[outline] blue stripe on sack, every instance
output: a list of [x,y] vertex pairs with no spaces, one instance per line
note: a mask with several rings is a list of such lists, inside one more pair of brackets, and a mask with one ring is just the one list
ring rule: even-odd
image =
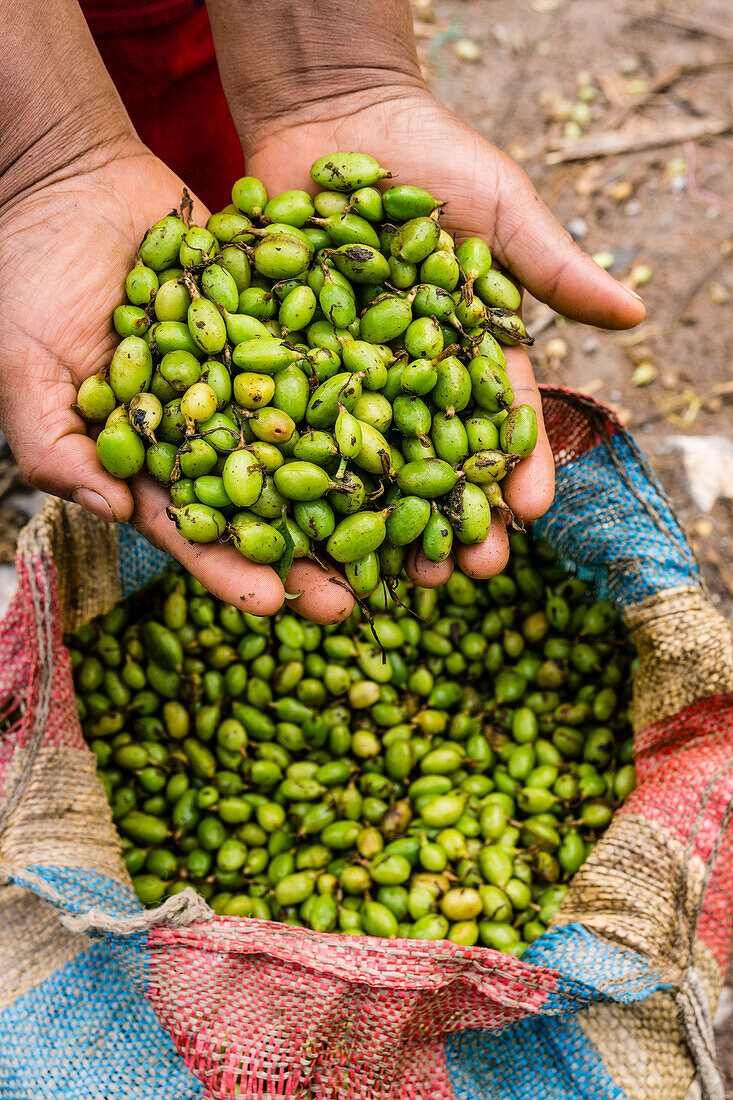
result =
[[[33,1100],[40,1096],[52,1096],[54,1100],[85,1100],[92,1097],[113,1100],[193,1100],[204,1097],[204,1089],[177,1053],[170,1038],[157,1021],[150,1005],[134,986],[107,940],[99,941],[0,1014],[0,1094],[4,1100]],[[145,935],[127,938],[124,945],[134,952],[143,953]]]
[[633,950],[622,948],[601,939],[580,924],[571,924],[549,931],[527,949],[522,957],[524,962],[559,973],[561,979],[543,1009],[543,1013],[552,1014],[573,1011],[599,1000],[611,1000],[618,1003],[631,1003],[641,1000],[662,989],[672,988],[644,957]]
[[73,914],[85,913],[92,909],[100,909],[104,914],[117,918],[123,918],[140,912],[142,907],[131,887],[99,873],[81,868],[30,866],[28,872],[49,885],[46,893],[35,881],[25,878],[22,872],[13,876],[12,880],[19,885],[29,887],[39,896]]
[[614,1083],[595,1048],[584,1035],[574,1016],[560,1018],[532,1018],[497,1031],[460,1032],[446,1042],[445,1055],[451,1084],[456,1100],[625,1100],[625,1095]]
[[169,555],[158,550],[149,543],[131,526],[124,524],[118,527],[119,545],[119,569],[122,597],[124,598],[136,591],[161,574],[171,559]]
[[[610,447],[596,447],[557,471],[555,503],[547,514],[533,524],[534,534],[546,537],[558,554],[563,567],[592,582],[599,597],[610,598],[621,610],[667,588],[699,585],[699,574],[690,549],[656,482],[647,473],[626,436],[613,436]],[[652,507],[653,515],[646,510],[640,499]]]
[[631,1004],[669,986],[640,954],[608,944],[577,924],[553,930],[542,937],[523,954],[523,961],[556,972],[559,982],[539,1010],[540,1015],[500,1029],[458,1032],[446,1041],[446,1060],[456,1100],[618,1100],[626,1098],[610,1076],[597,1049],[584,1034],[574,1013],[602,1000]]

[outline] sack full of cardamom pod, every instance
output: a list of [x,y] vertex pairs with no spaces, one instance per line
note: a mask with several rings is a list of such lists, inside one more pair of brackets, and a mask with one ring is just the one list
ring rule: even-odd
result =
[[[82,699],[96,750],[84,738],[74,683],[75,641],[124,600],[142,616],[168,560],[126,527],[109,527],[72,505],[53,500],[23,532],[18,551],[18,591],[0,631],[0,959],[0,1096],[25,1100],[41,1095],[172,1100],[185,1097],[350,1098],[357,1100],[582,1100],[682,1100],[696,1074],[705,1100],[724,1096],[714,1057],[711,1022],[727,964],[733,919],[733,650],[730,631],[706,595],[693,555],[659,486],[630,438],[605,408],[566,390],[544,389],[544,414],[557,465],[557,500],[531,533],[558,570],[620,616],[636,646],[632,714],[636,786],[590,843],[557,908],[532,886],[524,913],[497,921],[483,909],[477,941],[465,919],[451,925],[450,938],[422,938],[413,931],[423,917],[401,913],[389,935],[362,934],[354,912],[389,896],[394,907],[406,905],[399,885],[341,891],[345,856],[328,852],[310,887],[314,899],[335,889],[340,921],[330,931],[314,930],[296,904],[274,905],[280,879],[271,869],[336,837],[327,793],[323,829],[305,841],[308,799],[298,801],[301,829],[279,848],[255,814],[264,803],[281,806],[278,794],[251,798],[247,826],[251,915],[235,915],[237,888],[247,874],[217,865],[214,844],[181,819],[163,833],[186,854],[177,882],[144,907],[137,895],[157,877],[145,872],[156,838],[130,840],[120,788],[133,789],[102,744],[147,717],[151,741],[161,712],[145,686],[137,690],[135,720],[124,697],[112,719],[94,684]],[[498,640],[487,645],[477,629],[436,635],[411,669],[409,640],[366,665],[352,683],[381,678],[394,688],[379,713],[386,724],[411,702],[406,736],[429,741],[428,724],[459,730],[474,715],[500,762],[512,719],[507,710],[526,638],[501,615],[500,589],[488,586],[480,601],[496,600]],[[449,890],[474,892],[476,843],[463,853],[454,827],[411,831],[423,887],[435,882],[434,849],[457,844]],[[553,891],[552,818],[535,809],[529,834],[526,817],[504,825]],[[543,717],[538,703],[540,738],[560,737],[576,765],[556,764],[573,815],[571,772],[590,782],[570,707]],[[497,644],[499,656],[472,688],[475,713],[431,687],[434,668],[463,669],[467,653],[486,662]],[[169,759],[194,765],[197,814],[225,799],[209,780],[205,754],[194,757],[185,732]],[[513,791],[521,808],[527,769],[500,766],[477,786],[474,763],[462,779],[464,791]],[[392,790],[369,779],[356,812],[359,832],[384,811],[397,835]],[[276,623],[238,638],[240,679],[272,651]],[[299,762],[300,784],[325,765],[298,745],[297,707],[275,727]],[[270,742],[251,736],[240,778],[230,765],[229,815]],[[342,721],[351,740],[386,737],[355,705]],[[191,696],[192,713],[218,706],[219,679],[201,671],[202,695]],[[150,762],[144,804],[158,807],[171,776]],[[323,659],[305,660],[311,681],[352,643],[325,642]],[[586,668],[586,699],[607,683],[606,660]],[[608,805],[601,786],[566,825],[582,831],[587,804]],[[367,758],[354,765],[344,791],[374,772]],[[557,643],[552,660],[562,681],[570,650]],[[355,877],[376,861],[356,854],[349,864]],[[121,668],[123,660],[108,642],[106,668]],[[488,826],[476,834],[479,848],[493,847]],[[582,630],[582,611],[575,646],[594,647]],[[394,781],[408,787],[419,802],[412,775]],[[272,664],[275,684],[291,674]],[[518,593],[517,607],[530,610],[526,591]],[[281,696],[259,707],[265,719]],[[176,679],[166,702],[179,702]],[[302,661],[296,646],[284,664]],[[160,692],[171,681],[156,673]]]

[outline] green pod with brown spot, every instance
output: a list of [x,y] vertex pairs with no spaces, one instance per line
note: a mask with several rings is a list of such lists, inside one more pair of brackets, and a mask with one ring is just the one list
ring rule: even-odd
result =
[[336,192],[349,192],[355,189],[371,186],[391,174],[381,167],[374,157],[361,152],[338,152],[321,156],[312,165],[310,171],[311,178],[321,187]]
[[419,358],[406,365],[401,373],[400,382],[401,387],[405,392],[415,394],[419,396],[425,396],[429,394],[436,384],[438,379],[438,373],[435,365],[429,358]]
[[216,263],[207,266],[202,273],[200,282],[202,294],[219,308],[231,312],[236,312],[238,307],[239,295],[236,282],[230,272]]
[[519,310],[521,303],[521,292],[511,280],[497,270],[490,271],[476,279],[473,286],[474,291],[485,305],[491,308],[500,308],[515,312]]
[[247,256],[242,248],[237,243],[223,247],[217,258],[217,263],[231,274],[240,293],[250,285],[251,277],[251,267]]
[[340,406],[334,429],[334,433],[340,454],[345,459],[353,459],[358,455],[361,449],[363,440],[362,426],[358,419],[343,406]]
[[441,287],[432,285],[427,282],[416,286],[412,302],[412,309],[415,317],[436,317],[439,322],[448,323],[454,316],[455,303],[452,295]]
[[504,451],[525,458],[534,451],[538,436],[538,426],[536,413],[530,405],[522,404],[510,409],[508,417],[504,420],[500,428],[500,445]]
[[139,250],[140,259],[144,265],[156,272],[161,271],[171,266],[177,261],[181,245],[186,228],[181,218],[174,215],[168,215],[154,224],[147,232]]
[[451,522],[434,504],[422,535],[422,549],[425,556],[431,562],[438,563],[447,559],[451,552],[453,541],[453,531]]
[[296,361],[301,357],[301,353],[288,345],[282,340],[271,336],[263,337],[256,336],[234,346],[232,354],[232,361],[238,369],[254,373],[274,375]]
[[284,332],[296,332],[306,329],[313,320],[318,306],[318,302],[314,293],[310,287],[304,285],[300,285],[291,290],[284,299],[279,311],[278,320]]
[[387,365],[378,348],[363,340],[341,339],[341,357],[344,367],[351,372],[361,372],[363,380],[363,388],[372,391],[381,390],[387,379]]
[[435,285],[449,292],[453,291],[458,284],[460,277],[460,268],[454,254],[442,248],[438,248],[423,261],[420,271],[420,278],[423,283]]
[[76,409],[86,420],[93,421],[106,420],[115,409],[117,404],[115,395],[111,387],[100,374],[95,374],[85,379],[81,384],[77,394]]
[[285,552],[286,545],[284,537],[275,527],[263,521],[259,521],[252,523],[235,527],[232,539],[235,546],[248,560],[261,564],[271,564],[279,560]]
[[377,549],[386,538],[385,514],[380,512],[361,511],[345,518],[338,525],[326,544],[327,553],[337,561],[342,563],[358,561]]
[[326,380],[313,392],[307,406],[306,419],[309,425],[318,429],[326,429],[334,426],[338,415],[340,405],[351,411],[362,393],[362,381],[360,372],[350,374],[340,373]]
[[380,432],[384,432],[391,426],[393,415],[393,410],[389,400],[384,393],[367,392],[362,394],[355,404],[352,410],[355,416],[361,421],[370,424]]
[[469,362],[468,369],[471,380],[472,395],[477,404],[488,411],[495,413],[510,407],[514,397],[513,389],[504,369],[484,356],[476,356]]
[[475,328],[468,331],[461,341],[462,347],[470,347],[472,357],[481,355],[505,369],[506,365],[505,355],[501,346],[491,334],[484,328]]
[[[344,515],[352,514],[360,510],[366,502],[367,494],[366,486],[361,478],[351,470],[347,470],[340,481],[341,490],[332,490],[327,495],[328,502],[335,512]],[[349,489],[348,493],[342,490]]]
[[499,450],[476,451],[464,461],[462,469],[468,482],[480,485],[487,485],[500,480],[516,466],[519,460],[519,456],[513,453],[509,454]]
[[456,537],[462,544],[475,544],[483,542],[489,534],[491,519],[491,509],[484,493],[479,486],[466,481],[458,484],[445,500],[444,507]]
[[274,391],[271,402],[274,407],[283,411],[293,420],[294,424],[300,423],[304,418],[310,394],[307,376],[298,365],[292,363],[274,376]]
[[330,468],[334,461],[338,459],[339,453],[334,436],[331,432],[308,428],[300,434],[293,448],[293,458],[308,462],[313,462],[325,468]]
[[109,384],[118,402],[127,404],[139,393],[148,390],[152,379],[153,367],[150,348],[142,338],[135,336],[129,336],[122,340],[113,354],[109,370]]
[[440,230],[437,219],[428,216],[411,219],[403,224],[392,237],[391,246],[392,255],[403,261],[414,264],[419,264],[436,249],[439,240]]
[[120,337],[124,338],[132,335],[143,336],[150,326],[151,319],[143,308],[125,304],[115,308],[113,315],[113,326]]
[[184,538],[197,543],[211,543],[222,537],[226,529],[226,520],[220,511],[209,506],[198,503],[192,503],[179,508],[172,506],[168,506],[167,513],[174,521],[177,528]]
[[395,339],[406,331],[412,320],[412,309],[409,301],[395,295],[385,294],[378,298],[365,309],[360,318],[360,332],[362,339],[375,344],[385,344]]
[[310,538],[319,542],[328,538],[334,531],[336,524],[334,512],[327,500],[320,498],[312,500],[295,500],[293,506],[293,513],[295,521],[300,530]]
[[437,457],[447,462],[452,466],[458,466],[469,455],[469,447],[466,429],[460,417],[447,415],[443,411],[433,415],[430,435]]
[[398,473],[397,482],[400,489],[405,495],[414,495],[428,499],[432,499],[445,495],[454,487],[458,478],[455,470],[444,460],[436,458],[426,458],[406,463]]
[[295,236],[295,231],[291,233],[269,233],[261,239],[254,250],[252,262],[258,274],[277,281],[296,277],[306,272],[312,257],[312,249],[306,237]]
[[296,430],[295,423],[292,417],[286,412],[273,406],[266,406],[250,414],[246,421],[255,437],[260,441],[273,444],[286,443],[292,438]]
[[234,210],[229,210],[216,213],[210,216],[206,224],[206,228],[220,243],[227,244],[237,240],[244,242],[249,242],[253,239],[252,234],[247,231],[252,228],[252,223],[248,217]]
[[486,326],[489,332],[499,341],[507,345],[522,344],[530,346],[534,343],[533,338],[529,336],[522,320],[517,314],[505,309],[488,309],[486,313]]
[[352,562],[344,563],[344,574],[356,596],[362,598],[368,596],[377,587],[380,577],[380,561],[376,553],[371,551],[362,558]]
[[489,417],[476,414],[464,423],[470,452],[474,453],[484,450],[497,450],[499,446],[499,432],[498,428]]
[[338,270],[352,282],[361,285],[374,285],[382,283],[388,279],[390,272],[388,261],[378,249],[368,244],[345,244],[329,252],[329,258]]
[[358,453],[353,460],[355,464],[368,473],[378,476],[387,476],[392,468],[392,449],[383,434],[374,426],[363,421],[359,421],[362,434],[362,440]]
[[223,484],[231,503],[241,508],[248,508],[256,501],[261,494],[264,482],[263,469],[255,456],[250,451],[244,449],[235,451],[228,455],[224,463],[222,474]]
[[346,328],[356,320],[356,302],[351,288],[347,289],[331,277],[328,267],[324,264],[323,269],[325,276],[324,284],[320,291],[318,298],[320,308],[325,317],[337,328]]
[[430,432],[431,424],[430,410],[425,402],[419,397],[401,393],[393,402],[394,425],[404,436],[417,437],[422,437]]
[[386,532],[388,540],[395,546],[405,546],[416,540],[423,532],[430,518],[431,510],[429,500],[413,495],[409,495],[400,498],[393,507],[391,512],[386,521]]
[[233,383],[233,394],[235,403],[241,408],[249,410],[254,410],[268,405],[275,393],[275,382],[272,376],[248,372],[243,372],[235,376]]
[[159,287],[159,277],[153,269],[138,261],[128,274],[125,280],[125,289],[129,302],[135,307],[147,307],[151,301]]
[[436,363],[438,379],[430,394],[432,403],[440,410],[452,410],[459,412],[466,408],[472,396],[471,378],[467,369],[457,356],[450,355]]

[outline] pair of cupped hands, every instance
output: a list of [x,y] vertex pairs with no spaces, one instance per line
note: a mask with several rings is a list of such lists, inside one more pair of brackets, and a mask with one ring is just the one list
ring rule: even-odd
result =
[[[331,574],[306,558],[295,562],[284,585],[271,568],[250,563],[230,544],[204,546],[188,544],[166,515],[169,492],[143,473],[127,484],[114,478],[98,463],[94,442],[73,406],[80,381],[108,364],[116,341],[109,318],[123,296],[123,281],[146,229],[181,201],[183,182],[144,146],[131,130],[86,153],[8,202],[0,212],[0,422],[25,478],[36,488],[75,501],[106,521],[132,523],[149,542],[173,555],[216,596],[255,614],[272,614],[282,606],[286,592],[301,593],[290,606],[320,624],[338,621],[352,611],[353,599]],[[462,237],[473,235],[486,239],[495,255],[535,296],[569,317],[608,328],[628,328],[643,319],[644,306],[637,296],[611,278],[575,245],[541,200],[521,169],[432,98],[428,91],[355,96],[335,118],[313,113],[249,137],[247,172],[264,180],[270,194],[297,186],[313,190],[308,167],[323,152],[354,149],[369,152],[400,181],[422,186],[448,203],[442,225]],[[554,463],[543,426],[536,449],[503,483],[506,502],[520,520],[535,520],[549,508],[554,496]],[[470,576],[483,579],[502,570],[508,555],[506,529],[497,517],[484,544],[455,548],[456,562]],[[542,424],[540,395],[524,348],[507,348],[507,367],[517,401],[533,405]],[[446,581],[454,563],[430,564],[416,551],[408,556],[408,573],[420,584],[433,587]],[[195,198],[193,221],[204,226],[210,212]]]

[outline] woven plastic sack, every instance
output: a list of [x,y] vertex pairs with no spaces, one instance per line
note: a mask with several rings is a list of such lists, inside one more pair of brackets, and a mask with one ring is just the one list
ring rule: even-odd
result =
[[563,562],[613,600],[634,632],[643,662],[635,684],[635,752],[639,784],[574,880],[553,927],[518,960],[487,949],[423,941],[393,941],[329,935],[246,918],[216,917],[192,891],[170,899],[156,912],[143,912],[132,891],[92,755],[82,741],[63,633],[108,608],[160,571],[166,561],[128,529],[107,527],[72,506],[53,501],[22,535],[18,559],[19,591],[0,633],[0,697],[6,715],[22,711],[0,742],[0,1097],[131,1100],[232,1097],[397,1100],[678,1100],[697,1071],[705,1100],[723,1100],[714,1058],[711,1021],[728,958],[733,916],[733,651],[729,629],[705,597],[693,557],[661,491],[631,441],[609,414],[590,400],[546,389],[543,406],[558,469],[556,502],[536,529],[550,540]]

